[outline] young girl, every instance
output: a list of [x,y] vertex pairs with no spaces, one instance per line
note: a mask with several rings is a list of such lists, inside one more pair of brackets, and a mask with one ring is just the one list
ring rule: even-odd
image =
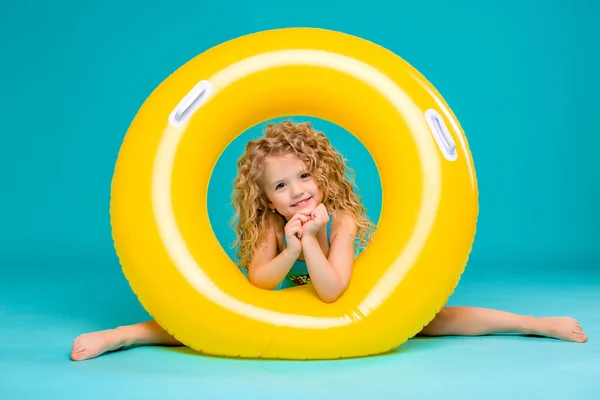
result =
[[[246,269],[250,283],[260,288],[271,290],[312,283],[318,296],[325,302],[333,302],[343,294],[350,282],[355,255],[368,244],[374,225],[367,218],[352,178],[341,154],[337,152],[323,134],[314,130],[309,123],[294,124],[288,121],[275,125],[268,125],[264,137],[248,143],[244,155],[238,160],[238,175],[234,182],[233,202],[236,212],[236,255],[241,266]],[[431,323],[420,332],[421,336],[463,335],[470,336],[503,333],[518,333],[543,336],[584,343],[587,338],[578,322],[570,317],[537,318],[488,309],[458,306],[444,307]],[[75,339],[72,346],[71,358],[77,361],[96,357],[106,352],[134,345],[182,345],[152,320],[133,325],[84,334]]]

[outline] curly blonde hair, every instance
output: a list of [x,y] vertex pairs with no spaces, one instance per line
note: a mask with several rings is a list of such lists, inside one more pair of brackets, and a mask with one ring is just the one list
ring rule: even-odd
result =
[[328,138],[322,133],[315,130],[309,122],[295,124],[287,120],[277,124],[268,124],[264,136],[256,140],[248,142],[244,153],[237,162],[238,174],[234,181],[232,200],[235,211],[231,224],[236,234],[236,239],[233,244],[240,267],[247,269],[252,259],[252,254],[261,238],[261,233],[265,231],[267,220],[267,199],[262,189],[262,179],[265,159],[269,156],[280,156],[291,154],[302,161],[323,192],[323,203],[329,213],[344,210],[350,212],[358,228],[356,252],[365,247],[370,241],[375,226],[367,217],[358,188],[354,182],[355,171],[347,166],[342,155],[333,148]]

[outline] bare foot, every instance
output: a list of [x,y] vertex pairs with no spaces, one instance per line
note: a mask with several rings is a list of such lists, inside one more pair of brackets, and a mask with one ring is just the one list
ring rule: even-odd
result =
[[530,332],[535,335],[550,337],[562,340],[578,342],[586,342],[588,338],[583,332],[579,322],[570,317],[542,317],[540,318],[536,318],[535,328]]
[[71,357],[73,361],[80,361],[97,357],[105,353],[105,352],[117,350],[125,345],[123,336],[120,330],[116,329],[110,329],[84,334],[79,336],[73,341],[72,348]]

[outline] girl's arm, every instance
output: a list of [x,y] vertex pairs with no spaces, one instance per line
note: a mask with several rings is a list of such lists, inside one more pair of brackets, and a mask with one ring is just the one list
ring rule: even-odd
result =
[[264,289],[271,290],[277,287],[285,277],[300,254],[287,248],[277,255],[277,229],[281,229],[282,221],[273,217],[269,217],[267,221],[267,225],[265,234],[254,253],[248,269],[248,277],[251,284],[257,287]]
[[348,287],[350,281],[354,259],[354,245],[357,232],[357,226],[350,214],[345,212],[338,212],[332,231],[332,239],[328,259],[323,253],[315,236],[305,234],[302,239],[302,244],[304,255],[312,282],[318,295],[323,301],[328,303],[336,301]]

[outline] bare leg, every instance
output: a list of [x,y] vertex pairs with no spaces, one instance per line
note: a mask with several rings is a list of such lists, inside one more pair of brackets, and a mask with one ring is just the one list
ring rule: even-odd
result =
[[169,334],[153,320],[142,322],[142,323],[84,334],[76,338],[73,342],[71,356],[72,360],[79,361],[97,357],[108,351],[114,351],[128,346],[141,345],[150,345],[181,346],[181,343]]
[[434,320],[419,333],[420,336],[474,336],[504,333],[517,333],[550,337],[563,340],[579,342],[586,342],[587,338],[578,322],[571,317],[535,317],[519,315],[502,311],[482,308],[468,307],[444,307]]

